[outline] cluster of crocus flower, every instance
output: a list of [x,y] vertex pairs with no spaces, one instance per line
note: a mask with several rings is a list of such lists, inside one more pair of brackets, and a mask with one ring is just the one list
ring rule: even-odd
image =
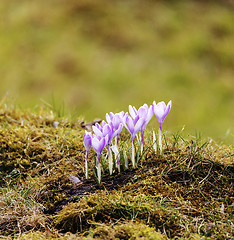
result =
[[[113,150],[115,157],[115,165],[119,172],[120,170],[120,156],[118,148],[119,148],[119,136],[124,126],[128,130],[131,135],[132,151],[131,157],[133,169],[136,167],[134,141],[136,136],[139,131],[141,132],[140,137],[140,150],[142,155],[144,144],[143,138],[146,127],[154,113],[159,123],[159,149],[162,154],[162,124],[169,112],[171,108],[171,101],[166,105],[163,101],[156,104],[155,100],[149,108],[147,104],[142,105],[138,110],[133,106],[129,105],[129,113],[122,112],[116,113],[112,113],[106,114],[106,121],[103,120],[101,124],[96,123],[92,128],[93,133],[85,131],[83,141],[86,151],[85,166],[86,178],[88,178],[88,162],[89,152],[92,146],[97,155],[96,164],[97,178],[100,185],[101,179],[101,165],[100,161],[102,152],[105,147],[107,147],[108,160],[109,164],[109,172],[111,176],[113,173],[113,168],[114,164],[112,154]],[[153,132],[154,149],[157,150],[155,133]],[[125,161],[125,165],[127,165],[126,160],[126,151],[124,154]],[[112,141],[115,137],[115,143],[112,143]]]

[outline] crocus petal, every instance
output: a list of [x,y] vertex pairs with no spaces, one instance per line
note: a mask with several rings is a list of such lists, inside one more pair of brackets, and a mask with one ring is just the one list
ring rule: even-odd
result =
[[111,118],[109,114],[107,112],[106,115],[106,120],[108,124],[111,122]]
[[99,145],[100,143],[97,137],[93,137],[92,140],[92,146],[96,153],[99,153]]
[[144,122],[144,118],[139,118],[139,119],[136,124],[134,129],[134,133],[136,136],[137,133],[141,128]]
[[106,135],[111,133],[112,131],[112,130],[109,124],[108,124],[104,126],[103,129],[103,136],[107,136]]
[[110,112],[110,116],[111,120],[114,118],[115,114],[112,112]]
[[150,109],[149,107],[146,117],[145,115],[145,120],[142,126],[141,131],[144,132],[147,125],[151,119],[153,115],[152,105],[151,107],[150,105]]
[[107,123],[103,120],[101,124],[101,128],[103,128]]
[[170,100],[167,105],[165,113],[166,115],[167,116],[170,111],[172,105],[172,101]]
[[118,146],[117,145],[113,145],[111,148],[115,155],[115,157],[117,157],[119,153]]
[[132,118],[135,119],[136,115],[137,117],[137,112],[134,106],[132,107],[130,104],[129,106],[129,112]]
[[112,123],[111,121],[109,125],[108,123],[105,127],[104,125],[103,132],[103,137],[108,136],[108,141],[105,143],[108,145],[110,145],[113,138],[114,130],[113,130],[114,128]]
[[114,127],[115,130],[118,129],[119,126],[122,121],[122,120],[119,114],[116,114],[112,121],[112,123]]
[[126,113],[123,111],[122,111],[118,113],[118,114],[120,118],[122,122],[124,117],[125,117]]
[[147,116],[148,110],[148,109],[143,106],[139,108],[138,113],[139,117],[141,118],[145,118]]
[[93,132],[94,132],[96,136],[98,136],[102,137],[103,135],[102,131],[100,129],[97,125],[93,126],[92,125]]
[[133,122],[135,126],[140,117],[139,116],[138,114],[135,119],[134,118]]
[[151,105],[148,110],[148,112],[146,120],[148,123],[150,121],[153,115],[153,109],[152,105]]
[[114,132],[113,137],[116,137],[114,136],[119,135],[122,130],[123,126],[122,122],[121,124],[120,122],[119,128]]
[[153,111],[153,113],[156,106],[156,102],[154,100],[152,104]]
[[171,106],[171,101],[168,101],[170,102],[166,105],[163,101],[163,105],[162,103],[164,109],[164,113],[162,119],[162,123],[164,121],[170,110]]
[[108,143],[109,139],[109,135],[106,135],[104,138],[105,142],[104,143],[103,149]]
[[91,147],[92,141],[92,136],[90,132],[85,131],[84,137],[83,138],[83,142],[86,150],[88,153]]
[[101,125],[98,123],[96,123],[95,125],[100,131],[102,129]]
[[92,139],[92,144],[93,148],[99,157],[100,155],[103,150],[103,147],[104,149],[106,143],[105,138],[101,138],[100,141],[95,135]]
[[165,105],[164,107],[165,103],[164,104],[161,102],[157,104],[154,110],[154,112],[156,116],[158,119],[162,119],[164,115],[165,109]]
[[131,136],[134,132],[134,126],[133,119],[129,116],[127,116],[126,120],[126,124],[127,128],[131,134]]
[[122,122],[125,127],[127,128],[126,124],[126,120],[128,116],[129,116],[127,112],[125,113],[124,114],[121,118],[122,118]]

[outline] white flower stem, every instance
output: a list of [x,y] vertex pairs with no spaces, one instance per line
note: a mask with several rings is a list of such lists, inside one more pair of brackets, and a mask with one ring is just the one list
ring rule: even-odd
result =
[[144,146],[143,148],[144,144],[143,137],[143,132],[141,132],[141,140],[140,144],[141,156],[143,152],[143,150]]
[[162,153],[162,132],[160,127],[159,132],[159,149],[161,155]]
[[88,175],[88,152],[86,152],[85,166],[85,174],[87,180],[89,176]]
[[135,167],[135,153],[134,142],[134,138],[132,141],[132,163],[134,169]]
[[119,143],[119,135],[117,135],[116,138],[116,144],[118,147]]
[[120,168],[119,155],[117,157],[117,164],[116,162],[118,170],[120,173]]
[[110,147],[108,147],[108,151],[109,163],[109,170],[111,176],[113,172],[113,159]]
[[[120,160],[119,153],[116,157],[116,165],[118,169],[119,173],[120,171]],[[119,135],[117,135],[116,138],[116,145],[118,149],[119,141]]]
[[156,140],[155,131],[153,131],[153,148],[156,154],[157,150],[157,144]]
[[100,186],[101,180],[101,168],[100,159],[97,159],[97,164],[96,169],[97,167],[97,172],[98,182]]
[[128,164],[126,152],[124,149],[124,154],[125,164],[125,168],[128,169]]
[[86,175],[86,179],[88,179],[88,162],[86,158],[85,163],[85,167]]

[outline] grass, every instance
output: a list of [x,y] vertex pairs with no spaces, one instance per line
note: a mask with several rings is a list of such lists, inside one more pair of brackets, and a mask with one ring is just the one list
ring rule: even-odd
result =
[[34,1],[24,0],[19,3],[15,0],[0,2],[0,14],[4,20],[0,26],[0,45],[5,47],[0,48],[0,59],[3,64],[0,70],[1,79],[0,86],[0,99],[8,92],[8,99],[23,108],[33,108],[41,105],[41,99],[56,107],[62,115],[62,108],[82,116],[88,121],[104,116],[105,112],[127,110],[128,104],[133,104],[138,107],[144,103],[150,104],[154,101],[173,101],[172,117],[167,122],[173,131],[177,131],[185,125],[185,131],[189,133],[198,127],[206,135],[218,140],[233,142],[233,106],[234,98],[233,75],[234,49],[233,4],[229,1],[153,1],[147,0],[143,2],[130,0],[116,2],[105,0],[70,1],[60,0],[55,4],[51,1]]
[[[1,211],[0,222],[0,233],[2,238],[11,239],[48,239],[52,238],[65,239],[174,239],[178,238],[189,239],[233,239],[233,180],[234,158],[233,145],[219,145],[214,140],[204,138],[199,134],[192,136],[185,136],[183,132],[171,133],[165,133],[163,140],[164,151],[163,155],[154,153],[151,142],[146,140],[152,138],[152,133],[148,131],[145,138],[145,143],[146,148],[144,157],[139,156],[138,169],[132,170],[130,157],[128,156],[129,169],[113,176],[104,173],[101,187],[96,182],[94,173],[90,172],[90,179],[85,180],[84,167],[85,150],[82,141],[84,131],[80,126],[79,121],[56,116],[49,107],[43,106],[38,114],[31,111],[23,111],[16,108],[2,107],[0,111],[0,147],[0,177],[1,181],[0,202]],[[130,149],[130,137],[127,132],[122,132],[120,146],[125,145]],[[77,184],[70,180],[70,176],[76,176],[82,181]],[[90,152],[90,164],[94,165],[95,153]],[[53,121],[58,121],[58,127],[54,128]]]

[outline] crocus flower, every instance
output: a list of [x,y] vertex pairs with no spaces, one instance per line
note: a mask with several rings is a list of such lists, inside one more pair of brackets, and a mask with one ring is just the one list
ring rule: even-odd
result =
[[100,137],[105,137],[106,139],[106,144],[108,152],[109,164],[109,171],[111,176],[113,172],[113,163],[112,154],[110,148],[111,142],[114,137],[118,134],[120,134],[121,131],[123,127],[123,125],[124,124],[120,123],[118,128],[119,129],[115,130],[113,125],[111,121],[108,125],[104,120],[101,125],[97,124],[94,127],[93,125],[93,130],[96,135]]
[[141,154],[143,151],[143,137],[145,129],[147,125],[151,119],[153,115],[153,110],[151,105],[149,108],[147,104],[145,104],[138,109],[138,110],[133,106],[129,105],[129,112],[132,118],[134,119],[138,116],[144,119],[144,123],[142,124],[141,131]]
[[93,130],[96,135],[97,136],[101,138],[105,138],[106,139],[106,143],[105,143],[107,147],[108,153],[109,163],[109,167],[110,175],[112,175],[113,167],[113,161],[111,152],[110,147],[111,141],[113,137],[113,130],[111,126],[104,121],[100,124],[102,125],[97,124],[91,128],[93,129]]
[[144,118],[141,118],[138,116],[137,115],[133,121],[132,117],[127,114],[126,114],[124,118],[124,120],[125,126],[130,133],[132,138],[132,160],[133,168],[135,168],[135,157],[134,140],[136,135],[141,128],[144,122]]
[[95,151],[97,154],[97,163],[96,161],[97,174],[99,185],[101,181],[101,167],[100,160],[101,154],[106,144],[107,138],[102,137],[98,136],[95,136],[95,134],[92,138],[92,146]]
[[110,113],[109,115],[107,112],[106,116],[106,120],[108,124],[112,124],[112,125],[114,129],[114,131],[117,131],[115,135],[116,135],[116,143],[118,147],[119,137],[119,135],[122,129],[122,127],[120,131],[119,132],[119,127],[122,126],[123,128],[123,119],[125,115],[126,114],[122,111],[123,112],[115,113],[115,114],[111,112]]
[[152,107],[153,105],[153,111],[155,115],[158,120],[159,124],[159,145],[160,153],[162,153],[162,136],[161,138],[162,125],[171,108],[171,106],[172,104],[170,100],[167,105],[166,105],[164,101],[159,102],[157,105],[155,101],[154,100]]
[[101,137],[106,137],[107,135],[107,139],[108,139],[106,144],[109,145],[110,145],[112,140],[114,131],[113,130],[112,126],[108,124],[104,121],[103,120],[100,126],[97,122],[92,128],[96,136]]
[[85,147],[86,151],[85,166],[86,179],[88,179],[88,159],[89,153],[92,143],[92,134],[89,132],[85,131],[85,133],[83,137],[83,143]]
[[[114,130],[114,134],[116,137],[116,145],[118,149],[119,143],[119,136],[122,130],[123,126],[123,119],[125,115],[126,114],[122,111],[118,113],[113,114],[115,113],[110,112],[110,114],[106,114],[106,119],[108,123],[112,125]],[[120,169],[119,162],[119,155],[117,155],[116,157],[117,168]]]

